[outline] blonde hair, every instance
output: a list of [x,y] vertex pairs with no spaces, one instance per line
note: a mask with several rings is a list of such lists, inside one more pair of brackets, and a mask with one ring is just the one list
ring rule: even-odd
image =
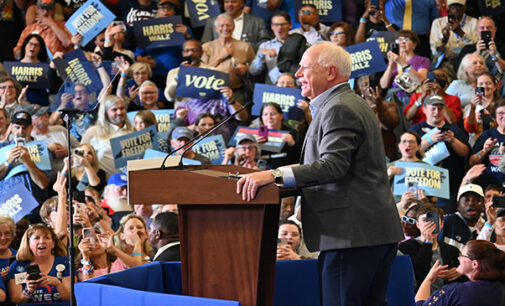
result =
[[27,229],[24,234],[22,238],[18,252],[16,256],[16,260],[21,261],[32,261],[35,259],[34,255],[31,250],[29,244],[29,240],[34,233],[38,230],[50,234],[55,245],[51,252],[53,254],[56,256],[67,256],[67,252],[61,241],[57,236],[53,230],[53,229],[49,227],[44,224],[35,224]]
[[80,144],[76,149],[79,149],[83,147],[86,147],[92,152],[93,156],[94,157],[92,163],[91,161],[91,165],[95,171],[95,172],[98,171],[99,167],[99,163],[98,158],[96,151],[92,145],[85,143],[84,144]]
[[[145,220],[141,217],[137,215],[133,214],[129,214],[122,217],[120,221],[120,225],[118,229],[114,234],[115,238],[115,245],[124,252],[127,252],[127,245],[125,241],[120,238],[120,234],[124,232],[125,226],[128,221],[132,219],[136,219],[140,221],[143,225],[147,236],[148,232],[147,227]],[[149,239],[146,239],[143,244],[142,248],[142,252],[146,255],[152,256],[154,253],[152,248],[149,243]]]
[[7,226],[10,228],[12,237],[15,237],[16,231],[16,227],[14,221],[11,216],[5,215],[0,215],[0,226]]
[[130,66],[130,77],[133,77],[133,73],[139,70],[146,70],[148,75],[148,79],[150,79],[152,76],[152,70],[150,66],[146,63],[142,62],[135,62],[134,64]]
[[39,214],[41,218],[45,223],[49,224],[49,222],[48,218],[50,214],[53,210],[55,211],[57,210],[58,202],[58,196],[53,196],[45,201],[42,205],[40,209]]

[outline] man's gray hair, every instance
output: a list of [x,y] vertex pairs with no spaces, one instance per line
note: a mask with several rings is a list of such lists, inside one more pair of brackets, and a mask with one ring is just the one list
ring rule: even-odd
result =
[[351,74],[352,68],[352,61],[351,56],[346,50],[339,46],[333,43],[329,42],[319,42],[314,45],[322,45],[327,46],[321,50],[318,60],[318,64],[326,68],[331,66],[335,66],[338,71],[338,75],[347,79],[349,79]]
[[222,13],[218,15],[214,21],[214,27],[217,27],[218,23],[218,19],[221,18],[225,18],[231,20],[234,25],[235,25],[234,22],[234,18],[230,15],[227,13]]
[[153,82],[149,80],[144,81],[141,85],[140,84],[139,91],[143,88],[147,86],[151,86],[157,88],[157,85]]

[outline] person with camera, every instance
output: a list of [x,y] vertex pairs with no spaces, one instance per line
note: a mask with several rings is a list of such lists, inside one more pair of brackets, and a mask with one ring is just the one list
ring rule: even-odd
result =
[[[451,80],[456,79],[456,75],[454,65],[454,60],[464,46],[476,43],[478,39],[476,30],[477,28],[477,19],[469,16],[465,14],[466,4],[466,0],[447,0],[448,16],[440,17],[434,20],[432,24],[430,38],[430,46],[434,59],[434,63],[438,63],[437,68],[443,69],[448,75]],[[441,60],[441,63],[436,62]]]
[[287,220],[285,221],[281,221],[279,226],[278,233],[278,240],[276,258],[278,260],[298,260],[303,258],[297,253],[301,244],[302,238],[302,229],[293,221]]
[[233,164],[252,169],[259,170],[257,160],[261,154],[261,150],[258,144],[254,135],[248,134],[243,134],[237,138],[237,146],[235,147],[231,146],[224,150],[224,158],[222,164],[225,165],[230,164],[233,159],[235,163]]
[[293,34],[295,33],[304,35],[309,44],[312,45],[320,41],[328,41],[328,33],[329,27],[319,22],[319,16],[318,11],[315,5],[311,4],[304,4],[300,9],[298,13],[298,19],[301,23],[301,27],[291,30],[288,34]]
[[457,96],[446,94],[445,91],[449,83],[447,74],[441,69],[435,69],[428,73],[426,79],[421,86],[421,92],[414,93],[410,98],[410,102],[403,111],[405,118],[415,124],[426,120],[426,116],[424,115],[423,102],[424,99],[431,94],[442,96],[446,104],[444,108],[444,119],[450,124],[457,124],[461,118],[462,113],[460,100]]
[[16,260],[11,264],[8,277],[9,281],[9,294],[12,302],[17,303],[56,302],[70,300],[70,287],[69,264],[65,248],[52,229],[43,224],[35,224],[25,231],[23,236],[20,247],[16,256]]
[[443,210],[435,205],[429,204],[424,204],[417,210],[416,217],[416,226],[419,230],[421,234],[419,237],[410,239],[400,244],[398,249],[404,254],[410,256],[413,265],[416,283],[420,285],[430,270],[432,262],[439,260],[441,263],[450,267],[448,274],[445,279],[439,279],[432,284],[432,290],[438,290],[445,284],[456,280],[463,275],[456,271],[458,261],[459,249],[444,242],[438,239],[438,234],[444,225],[443,220]]
[[373,34],[380,31],[384,32],[389,31],[395,32],[398,29],[386,18],[384,11],[384,6],[385,5],[381,4],[377,7],[371,3],[373,1],[369,1],[365,11],[361,17],[359,23],[355,36],[355,43],[363,42]]

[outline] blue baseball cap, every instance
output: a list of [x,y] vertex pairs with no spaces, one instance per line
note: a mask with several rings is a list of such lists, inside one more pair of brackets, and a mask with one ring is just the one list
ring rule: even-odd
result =
[[111,175],[108,181],[108,185],[115,185],[119,187],[121,187],[127,185],[127,175],[124,173],[118,173]]
[[184,127],[178,127],[173,130],[171,139],[179,139],[184,137],[190,139],[192,139],[194,134],[193,131],[188,128],[183,126]]

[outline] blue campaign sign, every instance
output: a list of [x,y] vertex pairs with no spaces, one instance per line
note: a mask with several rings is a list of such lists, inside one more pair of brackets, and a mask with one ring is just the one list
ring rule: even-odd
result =
[[[311,4],[315,5],[318,11],[319,17],[319,22],[336,22],[342,20],[342,9],[341,0],[320,0],[316,1],[312,0],[294,0],[294,11],[299,12],[302,6],[306,4]],[[296,16],[296,20],[298,21],[298,16]]]
[[449,185],[449,170],[423,163],[415,162],[403,162],[397,161],[394,165],[403,169],[402,174],[395,175],[394,182],[394,195],[400,196],[408,190],[407,186],[409,182],[417,182],[418,188],[423,190],[427,196],[434,196],[448,199],[450,198]]
[[186,3],[188,10],[190,18],[191,26],[194,28],[201,27],[205,26],[207,21],[210,17],[220,15],[221,11],[219,4],[217,0],[187,0]]
[[15,223],[28,214],[35,208],[39,205],[39,204],[29,191],[23,184],[19,184],[8,190],[9,191],[0,198],[0,215],[7,215],[13,218]]
[[391,44],[396,42],[397,31],[376,31],[366,40],[369,41],[377,41],[379,45],[380,49],[383,54],[385,58],[387,53],[391,48]]
[[[161,158],[162,158],[166,157],[167,153],[151,149],[147,149],[144,155],[144,159]],[[199,161],[186,158],[183,158],[183,164],[186,165],[200,165],[203,164]],[[171,156],[175,156],[177,155],[173,155]]]
[[[288,131],[280,130],[268,130],[268,141],[260,146],[262,150],[270,152],[279,153],[281,152],[285,144],[285,143],[282,139],[282,134],[288,134]],[[241,126],[238,126],[233,135],[230,139],[228,145],[233,146],[237,146],[236,142],[237,138],[243,134],[258,135],[258,128]]]
[[[423,161],[432,165],[436,165],[437,164],[446,158],[450,156],[450,153],[445,142],[441,141],[436,143],[436,144],[432,146],[426,151],[424,156]],[[436,131],[438,131],[438,128],[434,128],[424,135],[423,134],[422,140],[427,139]]]
[[204,99],[221,99],[222,97],[220,90],[223,86],[229,86],[230,78],[229,74],[215,70],[189,66],[185,66],[181,65],[179,70],[178,79],[178,83],[176,91],[176,97],[186,97]]
[[280,105],[283,113],[286,120],[303,120],[303,111],[296,106],[296,104],[299,99],[303,100],[305,99],[301,94],[301,89],[294,88],[278,87],[273,85],[269,85],[257,83],[255,85],[253,98],[254,104],[252,110],[252,115],[260,116],[261,109],[264,103],[274,102]]
[[479,0],[480,16],[496,16],[502,14],[505,10],[505,2],[500,0]]
[[17,80],[23,87],[27,85],[32,89],[45,89],[49,88],[48,73],[49,67],[49,63],[26,63],[10,61],[3,62],[3,64],[6,70],[9,75]]
[[80,45],[85,46],[114,20],[117,17],[98,0],[89,0],[81,6],[78,10],[76,10],[68,20],[65,25],[72,35],[78,33],[83,37]]
[[157,48],[163,48],[167,47],[180,46],[184,43],[185,39],[184,34],[175,31],[176,24],[182,24],[182,20],[181,16],[172,16],[174,17],[156,18],[148,20],[143,20],[134,22],[134,31],[137,47],[141,48],[145,48],[152,43],[156,43]]
[[158,141],[156,128],[155,126],[151,126],[143,130],[110,139],[111,148],[114,160],[115,168],[120,168],[126,166],[128,160],[140,159],[144,157],[144,152],[148,149],[158,149]]
[[[34,141],[28,142],[24,145],[28,150],[30,154],[31,159],[40,170],[47,171],[52,170],[52,167],[49,150],[48,150],[46,141],[42,140],[38,141]],[[7,179],[20,173],[28,171],[24,164],[17,161],[11,168],[8,173],[4,178]],[[13,144],[0,148],[0,165],[6,162],[8,158],[10,150],[16,145]]]
[[226,149],[226,144],[222,135],[213,135],[215,136],[210,136],[204,139],[193,147],[192,150],[196,153],[202,154],[211,160],[212,164],[221,164],[224,158],[223,154],[223,150]]
[[361,76],[368,75],[378,72],[382,72],[386,69],[386,65],[381,50],[377,41],[371,41],[362,43],[349,46],[344,49],[351,54],[352,64],[352,70],[350,78],[357,78]]
[[85,86],[91,92],[99,92],[103,86],[101,82],[100,78],[94,66],[85,56],[82,49],[77,49],[70,52],[64,54],[64,59],[66,63],[66,67],[64,69],[70,80],[73,84],[81,84]]

